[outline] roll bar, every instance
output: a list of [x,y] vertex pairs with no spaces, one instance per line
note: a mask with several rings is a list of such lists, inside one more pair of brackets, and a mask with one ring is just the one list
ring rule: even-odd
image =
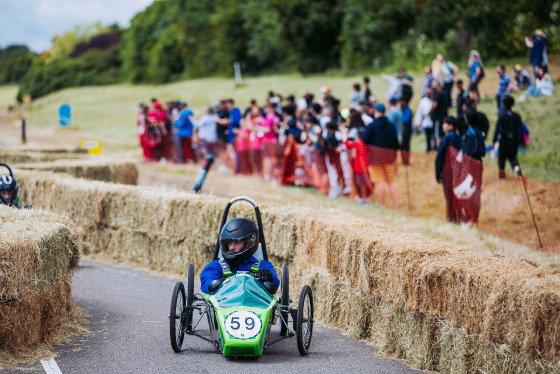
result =
[[227,220],[228,215],[230,207],[235,203],[241,201],[245,201],[251,204],[254,208],[257,220],[257,224],[259,233],[260,243],[262,249],[263,255],[263,260],[268,260],[264,234],[260,212],[258,205],[254,200],[248,197],[244,196],[239,196],[230,200],[226,206],[223,213],[221,222],[216,243],[213,256],[213,260],[219,260],[220,240],[220,234]]

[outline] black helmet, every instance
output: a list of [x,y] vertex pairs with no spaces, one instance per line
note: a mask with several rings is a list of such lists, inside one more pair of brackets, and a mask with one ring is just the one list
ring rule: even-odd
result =
[[[220,244],[223,257],[228,264],[233,267],[237,267],[248,261],[253,254],[257,251],[259,243],[259,235],[257,227],[252,220],[244,218],[235,218],[228,221],[224,226],[220,234]],[[229,250],[229,243],[234,243],[243,244],[241,248],[237,251]]]
[[18,184],[13,176],[12,171],[7,164],[0,163],[0,166],[3,166],[8,169],[10,175],[0,175],[0,203],[5,204],[9,206],[16,205],[18,201]]

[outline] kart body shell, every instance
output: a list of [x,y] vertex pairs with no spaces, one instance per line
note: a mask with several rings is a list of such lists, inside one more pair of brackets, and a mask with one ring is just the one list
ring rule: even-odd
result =
[[271,295],[251,274],[239,273],[225,281],[214,295],[205,294],[205,298],[212,306],[214,310],[218,328],[223,356],[258,356],[262,355],[265,343],[272,324],[271,317],[278,301],[276,295]]

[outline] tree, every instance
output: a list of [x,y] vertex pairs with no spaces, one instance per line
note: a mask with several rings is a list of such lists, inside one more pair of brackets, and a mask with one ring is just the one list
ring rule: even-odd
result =
[[35,55],[29,50],[27,46],[21,45],[11,45],[2,50],[0,47],[0,84],[8,84],[19,83],[23,78],[32,65]]

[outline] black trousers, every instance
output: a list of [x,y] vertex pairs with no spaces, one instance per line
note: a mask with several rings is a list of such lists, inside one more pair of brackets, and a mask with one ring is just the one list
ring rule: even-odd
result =
[[504,180],[505,176],[505,165],[507,159],[510,162],[512,169],[517,165],[517,156],[519,141],[511,139],[501,139],[500,142],[498,154],[499,178]]

